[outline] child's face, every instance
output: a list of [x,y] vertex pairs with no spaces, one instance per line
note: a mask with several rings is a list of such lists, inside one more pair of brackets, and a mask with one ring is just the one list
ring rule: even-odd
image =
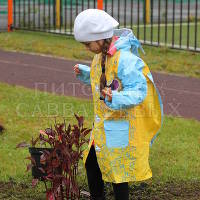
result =
[[104,41],[102,40],[97,40],[99,41],[86,42],[82,43],[86,46],[86,49],[96,54],[101,53]]

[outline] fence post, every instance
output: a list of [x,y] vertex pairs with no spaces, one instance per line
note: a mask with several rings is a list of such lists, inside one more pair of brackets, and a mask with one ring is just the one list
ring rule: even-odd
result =
[[103,0],[97,0],[97,8],[101,10],[103,10]]
[[8,32],[12,31],[13,19],[13,0],[8,0]]
[[60,23],[61,25],[60,20],[60,15],[61,17],[60,12],[61,14],[60,10],[61,6],[60,5],[60,0],[56,0],[56,28],[60,28]]
[[145,0],[145,20],[146,24],[149,24],[150,22],[150,0]]

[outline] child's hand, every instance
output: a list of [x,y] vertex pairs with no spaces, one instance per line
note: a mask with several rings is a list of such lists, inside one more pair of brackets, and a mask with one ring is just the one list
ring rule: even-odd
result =
[[74,66],[74,71],[76,75],[79,75],[80,73],[79,67],[78,64]]
[[102,91],[102,95],[105,96],[107,96],[108,101],[110,101],[111,103],[112,99],[112,92],[111,88],[104,88]]

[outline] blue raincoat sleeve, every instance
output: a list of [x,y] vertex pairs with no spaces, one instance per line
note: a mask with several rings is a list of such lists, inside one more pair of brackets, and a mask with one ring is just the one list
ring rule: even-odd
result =
[[118,68],[118,78],[120,79],[122,86],[122,91],[112,91],[112,102],[109,102],[106,97],[105,103],[106,103],[108,107],[115,110],[127,108],[133,106],[135,106],[141,103],[145,98],[147,94],[147,84],[145,76],[143,74],[142,70],[144,66],[144,62],[138,57],[133,54],[129,51],[121,51],[121,53]]
[[84,83],[88,85],[90,85],[90,67],[86,66],[87,65],[78,64],[80,72],[79,76],[78,74],[77,77],[78,79]]

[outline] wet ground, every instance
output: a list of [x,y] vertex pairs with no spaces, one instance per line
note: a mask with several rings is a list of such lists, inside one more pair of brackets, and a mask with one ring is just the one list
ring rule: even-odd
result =
[[[130,200],[199,200],[200,198],[200,182],[183,182],[179,183],[171,182],[167,182],[169,183],[161,184],[155,184],[147,185],[143,183],[143,184],[135,186],[131,186],[130,189]],[[0,182],[0,199],[3,200],[19,200],[17,199],[24,200],[44,200],[45,198],[45,193],[43,192],[37,192],[37,189],[32,189],[31,184],[17,184],[11,181],[6,183]],[[106,199],[109,200],[114,200],[111,186],[107,184],[107,194]],[[81,200],[88,200],[88,197],[81,196]]]

